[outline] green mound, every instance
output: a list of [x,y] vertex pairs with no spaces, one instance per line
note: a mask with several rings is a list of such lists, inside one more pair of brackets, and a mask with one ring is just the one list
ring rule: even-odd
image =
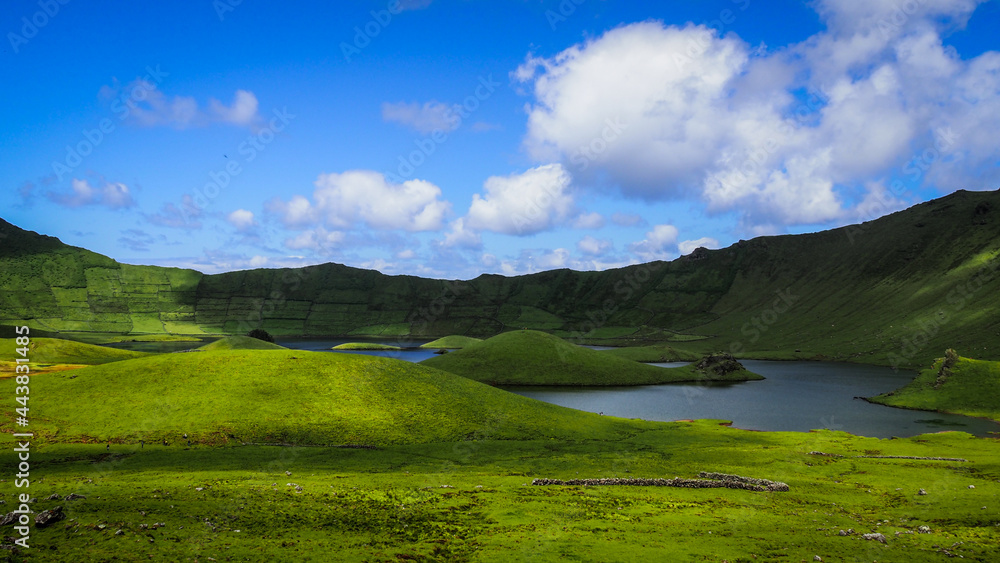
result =
[[459,335],[450,335],[419,346],[422,348],[443,349],[461,349],[472,345],[481,342],[483,339]]
[[[360,355],[284,350],[235,350],[210,352],[165,354],[33,378],[31,401],[32,425],[36,437],[55,442],[105,441],[120,442],[179,440],[183,433],[198,443],[385,444],[451,441],[476,438],[523,439],[595,435],[609,439],[646,428],[652,423],[618,420],[543,403],[410,362]],[[13,397],[13,382],[8,379],[0,383]],[[114,408],[108,408],[109,397],[114,397]]]
[[196,350],[205,351],[244,350],[284,350],[285,348],[279,345],[254,338],[246,336],[229,336],[198,348]]
[[873,402],[890,406],[985,417],[1000,421],[1000,362],[969,359],[956,356],[952,358],[939,358],[932,367],[924,370],[912,382],[897,390],[869,399]]
[[647,365],[575,345],[552,335],[536,331],[524,330],[504,333],[458,351],[425,360],[421,364],[494,385],[559,385],[592,386],[640,385],[715,379],[714,375],[699,371],[692,366],[677,368],[664,368]]
[[145,334],[141,335],[123,335],[106,338],[102,342],[116,343],[123,342],[199,342],[203,339],[194,336],[167,334]]
[[700,359],[700,355],[687,351],[677,349],[665,344],[655,344],[653,345],[619,348],[603,351],[601,352],[621,358],[644,363],[654,363],[688,361],[688,362]]
[[[125,350],[54,338],[30,338],[27,357],[34,363],[55,364],[75,364],[94,365],[145,357],[149,353]],[[0,345],[5,352],[5,359],[17,357],[24,357],[19,354],[14,356],[14,350],[21,347],[16,345],[16,340],[12,338],[0,339]]]
[[333,347],[332,350],[363,351],[397,351],[401,350],[401,347],[392,345],[388,345],[376,343],[353,342],[351,343],[345,343]]

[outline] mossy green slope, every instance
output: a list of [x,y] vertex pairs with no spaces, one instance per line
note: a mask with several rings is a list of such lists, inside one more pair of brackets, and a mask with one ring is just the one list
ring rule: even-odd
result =
[[444,349],[459,349],[467,347],[482,341],[482,339],[460,335],[450,335],[429,342],[420,346],[421,348]]
[[359,351],[400,351],[402,347],[377,343],[355,342],[341,344],[333,347],[332,350]]
[[228,336],[220,339],[200,347],[196,350],[205,351],[242,350],[282,350],[286,349],[285,347],[258,339],[246,336]]
[[[664,368],[647,365],[575,345],[555,336],[538,331],[520,330],[501,334],[479,343],[454,352],[425,360],[421,364],[494,385],[562,385],[585,386],[641,385],[712,379],[710,375],[699,372],[691,366],[679,368]],[[733,374],[731,378],[739,378],[741,374]]]
[[601,351],[604,353],[621,358],[644,363],[654,363],[687,361],[689,362],[698,360],[701,356],[692,352],[675,348],[665,344],[655,344],[646,346],[624,347]]
[[895,391],[874,397],[870,401],[890,406],[953,413],[989,418],[1000,421],[1000,362],[976,360],[962,357],[950,369],[950,373],[942,374],[942,365],[945,359],[938,359],[932,367],[924,370],[909,384]]
[[[31,337],[28,347],[28,358],[34,363],[57,364],[71,364],[94,365],[146,357],[149,353],[125,350],[83,343],[69,340],[53,338],[37,338]],[[11,356],[17,347],[15,338],[0,339],[0,345],[9,357],[22,357],[21,355]]]
[[[565,437],[581,432],[610,437],[644,427],[644,423],[629,421],[608,425],[599,416],[532,400],[454,375],[404,361],[360,355],[282,350],[237,350],[231,351],[172,353],[76,370],[66,374],[45,374],[32,379],[31,393],[32,426],[36,436],[51,441],[101,441],[124,442],[175,440],[183,433],[201,443],[384,444],[436,442],[487,436],[498,439]],[[2,382],[13,397],[12,381]]]

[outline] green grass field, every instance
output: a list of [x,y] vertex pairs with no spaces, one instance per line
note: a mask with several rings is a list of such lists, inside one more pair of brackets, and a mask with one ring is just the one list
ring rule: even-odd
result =
[[351,343],[345,343],[332,347],[333,350],[373,351],[400,351],[402,348],[398,346],[366,342],[353,342]]
[[437,349],[459,349],[467,347],[482,341],[482,339],[459,335],[452,335],[440,338],[419,346],[422,348]]
[[983,361],[966,358],[960,358],[954,366],[950,367],[951,374],[941,377],[941,369],[945,358],[940,358],[931,367],[920,372],[919,376],[909,384],[898,390],[872,398],[871,401],[890,406],[961,414],[989,418],[1000,421],[1000,362]]
[[[421,364],[494,385],[568,385],[581,386],[640,385],[716,379],[714,375],[699,371],[692,366],[669,368],[650,366],[607,353],[584,348],[543,332],[522,330],[504,333],[460,350],[425,360]],[[725,380],[761,379],[757,375],[744,370],[726,375]]]

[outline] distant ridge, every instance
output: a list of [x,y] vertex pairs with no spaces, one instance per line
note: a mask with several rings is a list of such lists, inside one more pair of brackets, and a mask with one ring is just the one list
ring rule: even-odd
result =
[[760,237],[717,250],[701,249],[670,262],[656,262],[600,272],[550,271],[515,277],[485,275],[463,282],[388,275],[332,263],[297,269],[266,269],[207,275],[185,269],[125,265],[103,256],[0,221],[0,325],[24,324],[50,331],[168,332],[241,334],[260,325],[272,334],[383,337],[462,335],[484,337],[523,327],[569,337],[637,342],[667,340],[674,332],[712,337],[698,342],[696,348],[743,352],[800,350],[807,356],[909,366],[927,364],[938,350],[954,347],[975,358],[1000,359],[1000,272],[1000,192],[959,192],[862,224],[809,234]]

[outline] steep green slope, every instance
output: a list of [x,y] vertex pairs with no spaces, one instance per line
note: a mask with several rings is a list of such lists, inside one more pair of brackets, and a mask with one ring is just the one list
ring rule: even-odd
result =
[[664,368],[647,365],[575,345],[555,336],[543,332],[523,330],[502,334],[454,352],[425,360],[421,364],[494,385],[562,385],[585,386],[640,385],[687,381],[717,379],[736,380],[757,379],[761,377],[746,371],[718,375],[708,371],[702,372],[691,366],[676,368]]
[[477,338],[459,335],[449,335],[429,342],[420,346],[421,348],[440,349],[460,349],[477,343],[483,341]]
[[891,406],[985,417],[1000,421],[1000,362],[984,361],[956,357],[953,362],[940,357],[932,367],[924,370],[912,382],[897,390],[869,399],[873,402]]
[[196,350],[207,351],[238,350],[282,350],[286,349],[285,347],[258,339],[246,336],[229,336],[215,341],[200,347]]
[[[611,438],[643,427],[641,423],[604,424],[599,416],[531,400],[457,376],[404,361],[360,355],[278,350],[244,350],[166,354],[80,369],[67,374],[44,374],[31,379],[32,428],[36,436],[51,441],[176,441],[185,433],[194,441],[205,443],[385,444],[439,442],[486,435],[498,439],[565,437],[581,432]],[[12,379],[0,382],[13,397]],[[114,408],[108,408],[109,399],[114,398]]]
[[[28,347],[28,357],[32,362],[50,364],[75,364],[94,365],[146,357],[148,353],[113,348],[54,338],[31,338]],[[14,350],[21,347],[16,345],[15,338],[0,339],[0,349],[4,350],[4,360],[23,356],[15,354]]]
[[668,341],[677,333],[706,336],[694,349],[786,357],[801,349],[801,356],[852,360],[903,366],[925,365],[941,349],[952,345],[983,359],[1000,359],[1000,304],[990,297],[1000,291],[1000,192],[960,192],[863,224],[813,234],[762,237],[713,251],[701,249],[669,263],[658,262],[599,272],[552,271],[512,278],[488,274],[464,282],[392,276],[331,263],[299,269],[253,270],[206,276],[194,271],[119,264],[105,257],[0,223],[0,325],[26,324],[38,329],[65,330],[242,334],[257,326],[280,335],[436,336],[450,334],[485,336],[520,328],[541,330],[576,339]]

